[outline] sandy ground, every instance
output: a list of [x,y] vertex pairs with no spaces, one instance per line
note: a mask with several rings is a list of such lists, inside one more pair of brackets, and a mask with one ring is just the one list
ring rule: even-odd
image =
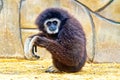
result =
[[74,73],[47,73],[43,72],[47,69],[47,66],[48,68],[51,64],[52,66],[51,59],[46,59],[33,61],[20,59],[0,59],[0,80],[120,80],[120,64],[114,63],[104,63],[100,64],[96,63],[97,64],[93,63],[86,63],[86,64],[80,72]]

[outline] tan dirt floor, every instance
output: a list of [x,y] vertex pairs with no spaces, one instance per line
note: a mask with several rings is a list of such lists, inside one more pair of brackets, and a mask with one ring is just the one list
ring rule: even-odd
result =
[[34,61],[27,60],[21,59],[2,59],[4,58],[0,59],[0,80],[120,80],[120,64],[114,63],[103,63],[99,64],[95,63],[86,63],[86,64],[80,72],[74,73],[47,73],[43,72],[47,69],[47,66],[48,68],[51,64],[52,66],[51,59],[43,59],[42,61],[42,59]]

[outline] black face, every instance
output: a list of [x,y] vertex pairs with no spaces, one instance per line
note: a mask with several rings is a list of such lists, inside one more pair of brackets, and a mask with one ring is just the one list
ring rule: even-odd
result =
[[52,19],[48,19],[44,22],[45,30],[48,34],[54,34],[58,33],[60,25],[60,23],[61,23],[59,19],[55,18],[50,18]]
[[49,21],[46,23],[50,31],[54,31],[58,28],[57,27],[58,22],[56,21]]

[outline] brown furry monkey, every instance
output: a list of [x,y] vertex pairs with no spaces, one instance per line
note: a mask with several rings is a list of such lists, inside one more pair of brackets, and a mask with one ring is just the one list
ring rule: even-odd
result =
[[83,30],[81,25],[78,20],[77,20],[66,11],[62,9],[58,8],[49,8],[44,11],[37,17],[36,21],[36,25],[37,25],[39,30],[43,32],[42,33],[36,34],[32,36],[31,36],[26,40],[25,45],[24,52],[25,50],[25,56],[27,59],[38,58],[40,57],[35,53],[34,48],[36,46],[43,47],[45,48],[51,53],[54,67],[57,68],[55,69],[52,67],[51,67],[45,72],[56,72],[56,69],[59,71],[70,72],[78,72],[84,66],[86,59],[86,41],[85,34]]

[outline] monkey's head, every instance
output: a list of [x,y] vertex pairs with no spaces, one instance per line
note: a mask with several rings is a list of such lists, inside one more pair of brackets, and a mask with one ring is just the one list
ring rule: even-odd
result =
[[63,10],[64,9],[54,8],[51,8],[47,9],[40,14],[36,20],[36,25],[38,26],[39,30],[40,30],[48,34],[55,34],[59,33],[60,30],[67,20],[69,17],[70,19],[70,17],[67,11]]

